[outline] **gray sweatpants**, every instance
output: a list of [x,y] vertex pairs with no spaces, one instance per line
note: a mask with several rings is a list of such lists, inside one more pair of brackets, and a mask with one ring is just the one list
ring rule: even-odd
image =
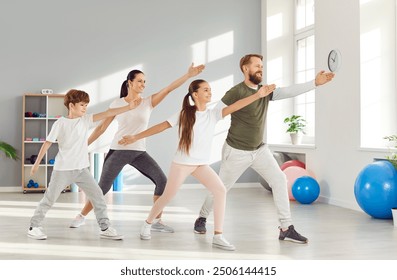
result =
[[[239,150],[229,146],[225,141],[222,152],[222,160],[220,168],[219,176],[223,182],[227,190],[230,190],[235,183],[245,170],[250,167],[254,170],[267,181],[272,189],[273,199],[277,209],[279,221],[282,228],[288,228],[292,223],[286,176],[281,170],[273,155],[266,144],[256,150],[250,151]],[[199,215],[201,217],[208,217],[213,208],[213,197],[210,193],[206,198]]]
[[49,185],[42,199],[39,203],[30,222],[30,227],[40,227],[48,211],[54,204],[65,187],[73,183],[77,184],[85,193],[93,205],[98,224],[101,230],[106,230],[110,225],[109,219],[107,213],[107,209],[103,194],[100,188],[90,172],[88,168],[79,170],[61,171],[54,170],[52,173]]

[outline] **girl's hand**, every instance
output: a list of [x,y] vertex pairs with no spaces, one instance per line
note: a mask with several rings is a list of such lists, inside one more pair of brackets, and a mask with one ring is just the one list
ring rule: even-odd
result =
[[271,84],[269,85],[265,85],[260,88],[257,93],[258,93],[259,97],[262,98],[269,95],[271,93],[275,90],[276,86],[275,84]]
[[138,139],[134,136],[136,135],[126,135],[120,140],[119,140],[118,144],[125,146],[126,145],[131,144],[137,141]]
[[193,66],[195,65],[192,63],[188,70],[188,75],[189,77],[193,77],[199,74],[204,70],[205,66],[205,65],[202,64],[197,66]]

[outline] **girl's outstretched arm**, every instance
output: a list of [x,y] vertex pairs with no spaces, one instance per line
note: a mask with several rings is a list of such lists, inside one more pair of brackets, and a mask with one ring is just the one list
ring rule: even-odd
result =
[[272,92],[273,92],[276,86],[273,84],[269,85],[265,85],[263,86],[254,94],[245,98],[241,99],[230,105],[222,109],[222,117],[224,117],[234,112],[239,110],[255,101],[268,95]]
[[167,121],[163,121],[165,122],[160,123],[149,128],[135,135],[127,135],[123,136],[123,138],[119,140],[118,144],[123,145],[127,145],[136,142],[136,141],[159,133],[171,127],[170,123]]

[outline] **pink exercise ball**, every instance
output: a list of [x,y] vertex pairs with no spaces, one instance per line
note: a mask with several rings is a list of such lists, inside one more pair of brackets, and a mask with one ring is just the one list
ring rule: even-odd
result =
[[289,199],[293,201],[295,198],[293,197],[292,190],[292,185],[294,184],[295,180],[303,176],[311,176],[311,175],[308,170],[298,166],[290,166],[283,170],[283,171],[287,178],[287,186]]
[[302,162],[298,160],[290,160],[285,162],[280,166],[281,170],[284,170],[289,167],[293,166],[297,166],[305,169],[306,168],[305,163]]

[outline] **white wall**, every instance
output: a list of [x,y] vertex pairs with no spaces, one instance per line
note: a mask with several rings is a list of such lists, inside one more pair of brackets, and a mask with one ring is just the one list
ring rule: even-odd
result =
[[[88,91],[91,96],[90,111],[95,112],[106,109],[110,102],[119,96],[120,85],[130,70],[137,67],[145,72],[147,81],[146,95],[156,92],[183,74],[193,60],[193,46],[198,43],[205,46],[202,54],[207,67],[200,77],[211,82],[220,97],[228,87],[243,79],[238,66],[239,60],[246,53],[261,52],[261,0],[220,0],[216,1],[206,0],[201,1],[191,0],[155,0],[151,1],[121,0],[110,1],[106,0],[65,1],[39,0],[35,1],[3,1],[0,5],[0,64],[0,139],[12,144],[21,150],[22,102],[23,93],[38,92],[43,88],[51,88],[57,93],[64,93],[73,86]],[[148,140],[148,151],[159,163],[167,174],[176,141],[176,130],[171,130]],[[21,186],[21,170],[20,163],[6,159],[0,153],[0,188]],[[151,124],[158,123],[180,108],[182,97],[186,92],[188,83],[177,90],[155,109],[151,119]],[[131,173],[126,177],[132,180],[126,183],[144,184],[150,182],[140,174]],[[109,134],[99,142],[102,150],[106,150],[112,135],[109,130]],[[232,42],[222,43],[218,37],[225,34],[232,34]],[[216,138],[219,143],[223,143],[225,132]],[[249,180],[253,177],[248,171],[243,179]],[[229,51],[222,57],[223,50]],[[216,161],[213,168],[217,168]]]
[[315,23],[316,71],[327,70],[327,58],[330,50],[336,48],[341,51],[343,59],[342,65],[332,83],[316,88],[316,128],[315,147],[311,148],[303,147],[273,147],[274,150],[292,152],[305,154],[307,168],[313,171],[321,186],[320,200],[332,204],[356,210],[360,210],[354,196],[354,184],[356,177],[363,167],[372,162],[374,158],[385,158],[385,151],[365,150],[360,148],[360,11],[359,0],[336,0],[332,1],[315,1]]

